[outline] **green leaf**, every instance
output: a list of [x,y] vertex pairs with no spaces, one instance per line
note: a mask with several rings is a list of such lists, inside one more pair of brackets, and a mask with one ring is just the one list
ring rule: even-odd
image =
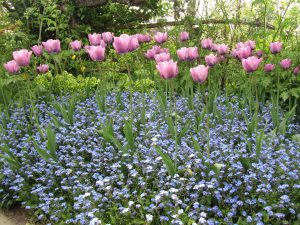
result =
[[171,158],[166,154],[164,154],[159,146],[154,146],[154,147],[160,156],[161,156],[165,166],[169,174],[169,175],[173,177],[176,173],[176,169]]
[[250,168],[250,164],[249,159],[243,157],[239,157],[239,161],[240,161],[243,167],[246,171]]
[[48,111],[46,111],[48,115],[52,118],[54,125],[58,128],[63,126],[63,125],[58,118],[58,117]]
[[46,144],[47,148],[50,152],[50,156],[56,161],[57,161],[57,157],[56,152],[57,148],[56,139],[56,134],[52,130],[50,124],[47,129],[47,142]]
[[37,144],[36,140],[32,139],[33,143],[35,149],[38,153],[45,161],[50,161],[48,160],[52,157],[47,153],[47,151],[39,147],[38,142]]
[[177,139],[178,139],[178,143],[180,143],[182,138],[186,133],[188,130],[191,124],[191,123],[190,119],[185,125],[181,131],[179,133]]
[[124,153],[124,154],[127,153],[127,149],[126,148],[122,146],[121,142],[118,140],[113,136],[104,130],[101,130],[97,132],[102,135],[104,138],[106,140],[112,144],[120,151]]
[[262,146],[264,135],[264,131],[263,129],[260,133],[260,135],[256,137],[256,158],[259,159],[261,152]]
[[132,150],[134,150],[135,149],[134,138],[135,135],[133,131],[132,124],[132,120],[128,121],[125,121],[124,132],[128,145],[128,147]]
[[176,132],[175,134],[175,129],[172,117],[170,116],[168,116],[167,119],[168,130],[171,136],[174,137],[175,137],[175,136]]

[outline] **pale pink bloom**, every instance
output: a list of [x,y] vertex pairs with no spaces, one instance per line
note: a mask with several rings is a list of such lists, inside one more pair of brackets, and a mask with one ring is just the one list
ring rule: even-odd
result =
[[238,49],[237,51],[237,55],[239,59],[244,59],[250,57],[252,54],[251,48],[248,46],[247,47],[243,47]]
[[266,72],[270,72],[274,70],[275,66],[275,64],[266,64],[264,67],[264,71]]
[[257,52],[256,50],[256,55],[259,57],[257,58],[261,58],[263,56],[264,52],[262,50],[258,50]]
[[60,42],[60,40],[56,39],[55,40],[51,39],[47,40],[46,42],[42,42],[42,44],[46,51],[51,54],[52,53],[57,53],[61,51]]
[[195,82],[201,83],[205,81],[207,79],[208,75],[209,66],[200,65],[194,68],[191,68],[190,71],[192,78]]
[[105,48],[100,45],[98,46],[90,46],[87,48],[85,48],[86,52],[89,54],[90,58],[94,61],[102,61],[105,57]]
[[180,38],[179,36],[180,40],[181,41],[183,42],[188,40],[189,38],[189,33],[185,31],[180,33]]
[[102,40],[107,44],[108,44],[112,43],[113,39],[113,33],[109,32],[105,32],[101,34]]
[[154,57],[154,58],[156,62],[157,63],[161,62],[168,61],[171,59],[170,54],[171,53],[159,53],[161,54],[156,54]]
[[290,59],[283,59],[282,61],[281,59],[280,65],[282,68],[286,70],[290,68],[292,63],[292,60]]
[[20,70],[20,66],[18,64],[15,60],[11,60],[11,61],[6,62],[8,63],[3,64],[4,67],[8,73],[12,74],[16,73]]
[[70,47],[75,51],[79,51],[81,49],[81,45],[82,45],[81,41],[76,40],[71,42],[70,43]]
[[249,40],[245,42],[245,45],[250,47],[252,51],[253,50],[254,50],[256,45],[255,41],[251,40]]
[[101,34],[94,33],[92,34],[88,34],[88,39],[90,43],[90,45],[95,46],[99,46],[101,42]]
[[35,45],[31,47],[31,49],[33,52],[35,56],[39,56],[42,55],[43,46],[41,45]]
[[167,41],[168,37],[167,32],[163,33],[161,32],[157,32],[154,37],[154,39],[157,43],[161,44]]
[[299,67],[295,67],[293,71],[293,73],[296,77],[299,73],[300,69]]
[[156,54],[155,50],[151,49],[148,49],[146,53],[144,54],[146,58],[150,59],[154,59],[154,57]]
[[173,60],[169,60],[171,61],[159,62],[156,66],[157,70],[158,70],[161,77],[161,78],[165,79],[169,79],[173,78],[177,76],[179,72],[177,64],[177,62],[173,62]]
[[213,66],[219,62],[217,61],[219,61],[217,56],[212,54],[205,56],[205,61],[207,65],[211,67],[212,66]]
[[210,49],[212,47],[213,43],[213,41],[212,40],[208,38],[209,39],[205,39],[201,41],[201,45],[203,49]]
[[176,52],[179,59],[183,61],[187,60],[188,56],[188,48],[184,47],[182,48],[177,50]]
[[28,51],[27,49],[21,49],[23,50],[15,51],[13,53],[13,58],[19,66],[28,66],[30,62],[31,54],[32,56],[32,51]]
[[256,71],[258,69],[259,65],[262,60],[262,58],[259,58],[255,56],[251,56],[246,59],[242,59],[242,65],[245,71],[249,73],[252,72]]
[[282,49],[282,43],[280,42],[272,42],[274,43],[270,43],[270,49],[271,53],[275,54],[280,52]]
[[228,46],[225,44],[219,44],[221,45],[217,45],[217,52],[221,55],[227,54],[228,52]]
[[119,37],[115,37],[114,39],[113,46],[117,53],[120,54],[126,53],[134,50],[139,47],[139,45],[138,40],[136,36],[130,36],[126,34],[123,34]]
[[46,64],[42,64],[37,67],[37,71],[40,73],[45,73],[49,71],[49,66]]
[[236,44],[236,48],[237,50],[241,48],[247,47],[247,45],[245,43],[241,42],[240,42]]

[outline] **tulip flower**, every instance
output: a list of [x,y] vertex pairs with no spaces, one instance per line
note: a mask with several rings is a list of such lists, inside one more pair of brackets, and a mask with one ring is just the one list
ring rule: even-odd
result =
[[221,45],[217,45],[217,52],[221,55],[227,54],[228,52],[228,46],[225,44],[219,44]]
[[280,42],[274,42],[270,44],[270,49],[271,53],[275,54],[280,52],[282,48],[282,43]]
[[146,58],[150,59],[154,59],[154,57],[156,54],[155,50],[151,49],[148,49],[146,53],[144,54]]
[[161,44],[167,41],[168,37],[167,32],[163,33],[159,32],[158,31],[154,37],[154,39],[157,43]]
[[4,64],[3,65],[7,72],[11,74],[17,73],[20,69],[20,67],[16,61],[14,60],[12,60]]
[[138,40],[136,36],[130,36],[126,34],[123,34],[119,37],[115,37],[114,39],[113,46],[117,53],[120,54],[126,53],[134,50],[139,47],[139,45]]
[[292,63],[292,60],[290,59],[283,59],[282,61],[281,59],[280,65],[282,68],[286,70],[290,68]]
[[213,66],[218,63],[218,57],[216,55],[210,54],[209,56],[208,54],[205,58],[205,61],[207,65],[212,67]]
[[256,50],[256,54],[258,58],[261,58],[263,56],[264,52],[262,50],[258,50],[257,52]]
[[105,57],[105,48],[100,45],[98,46],[89,46],[89,48],[85,48],[87,53],[89,54],[90,58],[94,61],[102,61]]
[[81,49],[81,45],[82,45],[81,41],[75,40],[76,41],[72,41],[70,44],[70,47],[75,51],[79,51]]
[[143,43],[150,42],[152,38],[150,37],[152,36],[142,34],[138,34],[136,35],[138,39],[139,44],[140,43]]
[[296,77],[299,73],[300,69],[299,67],[295,67],[293,71],[293,73]]
[[245,43],[241,42],[240,42],[236,44],[236,49],[239,50],[241,48],[247,47],[247,45]]
[[212,47],[213,41],[212,40],[208,38],[209,39],[205,39],[201,41],[201,45],[203,49],[210,49]]
[[251,48],[247,46],[248,47],[243,47],[238,49],[237,52],[236,52],[239,59],[245,59],[251,56],[252,54]]
[[35,45],[31,47],[31,49],[35,56],[38,56],[42,55],[43,46],[41,45]]
[[139,46],[138,38],[135,36],[131,36],[129,40],[128,47],[128,52],[131,52],[137,49]]
[[42,64],[37,67],[37,71],[40,73],[44,73],[48,72],[49,68],[50,67],[46,64]]
[[157,70],[158,70],[161,77],[161,78],[165,79],[169,79],[173,78],[177,76],[179,72],[177,64],[177,62],[173,62],[173,60],[169,60],[171,61],[159,62],[156,66]]
[[208,75],[209,66],[200,65],[194,68],[191,68],[190,71],[192,78],[195,82],[202,83],[207,79]]
[[112,43],[113,39],[113,33],[109,32],[105,32],[101,34],[102,40],[107,44],[108,44]]
[[275,66],[275,64],[266,64],[264,67],[264,71],[266,72],[270,72],[274,70]]
[[154,57],[154,58],[156,62],[157,63],[161,62],[168,61],[171,59],[170,54],[171,53],[159,53],[161,54],[156,54]]
[[88,34],[88,39],[90,43],[90,45],[95,46],[99,46],[101,42],[101,34],[94,33],[92,34]]
[[187,60],[188,56],[188,48],[184,47],[176,51],[178,58],[183,61]]
[[197,47],[193,47],[189,48],[184,47],[178,50],[177,51],[177,55],[180,60],[185,61],[187,60],[192,61],[198,58],[199,56],[198,52],[198,48]]
[[185,31],[180,33],[180,38],[179,36],[180,40],[181,41],[183,42],[188,40],[189,38],[189,33]]
[[217,51],[218,45],[214,43],[211,45],[211,50],[213,51]]
[[238,49],[237,51],[237,49],[233,49],[231,52],[231,56],[235,57],[236,59],[238,57],[237,54]]
[[251,40],[249,40],[245,42],[245,45],[249,47],[250,47],[251,50],[254,50],[256,45],[255,41]]
[[32,51],[28,51],[27,49],[21,49],[23,50],[15,51],[13,53],[13,58],[19,66],[28,66],[30,62],[31,54],[32,56]]
[[259,65],[262,60],[262,58],[259,58],[255,56],[251,56],[246,59],[242,59],[242,65],[245,71],[249,73],[252,72],[256,71],[257,70]]
[[42,42],[42,44],[45,49],[49,54],[53,53],[57,53],[61,51],[60,42],[60,40],[56,39],[55,40],[51,39],[47,40],[46,42]]
[[225,59],[226,58],[222,55],[218,57],[218,62],[220,63],[224,61]]

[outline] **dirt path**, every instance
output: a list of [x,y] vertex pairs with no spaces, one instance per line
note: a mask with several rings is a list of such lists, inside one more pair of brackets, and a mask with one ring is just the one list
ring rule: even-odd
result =
[[0,225],[26,225],[26,214],[25,210],[20,208],[21,207],[14,207],[14,208],[7,210],[0,210]]

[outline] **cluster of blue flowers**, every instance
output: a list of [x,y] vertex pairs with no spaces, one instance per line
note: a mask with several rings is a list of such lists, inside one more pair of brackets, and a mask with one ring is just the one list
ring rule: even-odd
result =
[[[244,118],[250,118],[248,109],[236,98],[231,98],[229,104],[223,96],[216,99],[215,104],[217,113],[213,114],[206,113],[202,119],[198,119],[205,106],[204,97],[196,94],[192,110],[186,98],[180,97],[176,99],[177,112],[163,112],[156,94],[133,94],[133,126],[135,149],[130,149],[125,155],[110,142],[106,141],[100,131],[111,117],[115,136],[124,146],[127,141],[124,132],[124,123],[131,117],[128,93],[123,93],[121,97],[122,107],[117,104],[117,94],[111,93],[106,98],[106,111],[100,111],[95,96],[76,102],[73,125],[66,123],[52,105],[41,100],[34,107],[28,106],[13,108],[1,115],[0,146],[7,145],[20,161],[21,168],[16,170],[2,158],[0,162],[1,177],[0,197],[3,202],[12,200],[21,203],[24,207],[35,212],[36,219],[49,224],[178,224],[279,224],[300,222],[300,195],[299,170],[300,150],[298,134],[300,126],[293,124],[289,125],[285,136],[275,132],[269,106],[261,106],[257,128],[258,132],[249,135],[249,123]],[[50,124],[56,135],[58,160],[45,161],[37,152],[32,140],[36,140],[40,147],[46,149],[46,141],[43,132]],[[176,143],[170,134],[164,115],[169,113],[176,118],[179,132],[190,121],[190,126],[178,145],[176,154]],[[163,152],[173,159],[177,158],[177,173],[173,177],[169,175],[161,157],[153,146],[160,146]],[[256,155],[257,137],[260,131],[264,131],[260,154]],[[64,126],[55,126],[49,112],[57,116]],[[194,149],[193,141],[197,142],[201,148],[200,153]],[[215,170],[209,165],[220,164],[220,170]],[[145,121],[141,113],[145,107]],[[67,97],[59,100],[63,102],[69,101]],[[246,159],[248,166],[244,166],[246,162],[240,159]]]

